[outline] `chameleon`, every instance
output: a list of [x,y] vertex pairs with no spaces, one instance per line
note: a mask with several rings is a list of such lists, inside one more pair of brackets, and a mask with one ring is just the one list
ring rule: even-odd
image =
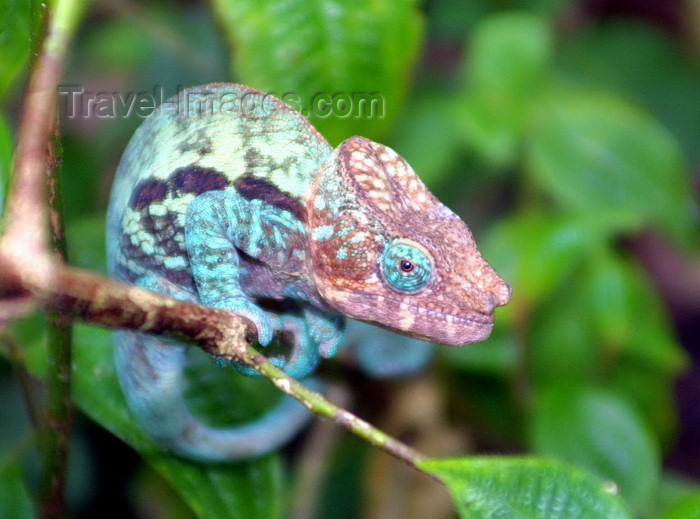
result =
[[[269,359],[293,378],[309,380],[322,358],[334,357],[343,341],[345,318],[357,319],[415,339],[458,346],[484,340],[492,333],[495,307],[508,303],[512,289],[481,256],[468,226],[429,191],[406,161],[392,149],[362,137],[350,137],[333,149],[304,116],[270,94],[236,84],[212,84],[184,90],[164,103],[140,125],[129,142],[115,174],[107,214],[107,247],[110,276],[176,299],[226,309],[253,322],[258,342],[264,349],[278,339],[285,343],[280,353],[271,351]],[[215,427],[194,416],[181,393],[188,343],[129,331],[116,331],[114,342],[116,370],[127,403],[145,433],[175,454],[202,461],[240,460],[266,453],[284,445],[304,427],[311,413],[287,396],[257,419],[229,427]],[[382,371],[382,350],[373,346],[363,349],[370,370]],[[232,363],[243,375],[255,375],[249,368]]]

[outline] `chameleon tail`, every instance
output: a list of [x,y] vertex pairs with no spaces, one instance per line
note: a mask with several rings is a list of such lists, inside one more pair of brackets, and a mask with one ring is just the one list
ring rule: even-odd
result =
[[189,458],[213,462],[232,461],[245,459],[271,451],[285,444],[303,428],[312,415],[302,404],[286,396],[272,409],[255,421],[229,428],[216,428],[208,426],[191,413],[182,394],[184,370],[188,345],[174,341],[131,332],[117,331],[115,335],[115,349],[116,365],[123,391],[130,407],[147,433],[165,447],[178,454]]

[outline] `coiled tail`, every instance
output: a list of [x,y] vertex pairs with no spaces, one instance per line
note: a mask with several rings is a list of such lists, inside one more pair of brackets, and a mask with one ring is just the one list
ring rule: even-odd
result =
[[123,391],[131,408],[145,432],[165,448],[185,457],[210,462],[222,462],[246,459],[272,451],[284,445],[306,425],[312,415],[303,405],[290,397],[284,396],[278,404],[256,420],[227,428],[211,427],[192,414],[182,392],[188,345],[173,340],[126,331],[116,331],[115,336],[115,351],[116,365]]

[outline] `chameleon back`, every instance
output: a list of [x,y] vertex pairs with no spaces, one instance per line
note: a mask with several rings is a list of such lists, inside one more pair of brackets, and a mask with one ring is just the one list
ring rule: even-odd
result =
[[155,271],[190,292],[194,292],[184,240],[183,230],[186,208],[195,197],[204,192],[235,189],[235,181],[246,181],[248,196],[261,196],[272,189],[277,191],[277,202],[303,210],[307,204],[313,173],[320,162],[332,152],[331,147],[306,119],[285,104],[268,94],[241,85],[213,84],[186,90],[168,100],[138,128],[128,145],[116,173],[108,212],[107,239],[109,271],[115,277],[132,283],[145,273]]

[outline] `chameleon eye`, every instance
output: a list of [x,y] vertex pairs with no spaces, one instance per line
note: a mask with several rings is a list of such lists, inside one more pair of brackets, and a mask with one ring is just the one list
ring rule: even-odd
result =
[[401,270],[406,273],[411,272],[414,268],[414,264],[409,260],[403,259],[399,264]]
[[418,291],[428,284],[432,271],[432,263],[426,251],[416,244],[398,239],[388,245],[381,258],[381,272],[384,280],[393,290],[412,293]]

